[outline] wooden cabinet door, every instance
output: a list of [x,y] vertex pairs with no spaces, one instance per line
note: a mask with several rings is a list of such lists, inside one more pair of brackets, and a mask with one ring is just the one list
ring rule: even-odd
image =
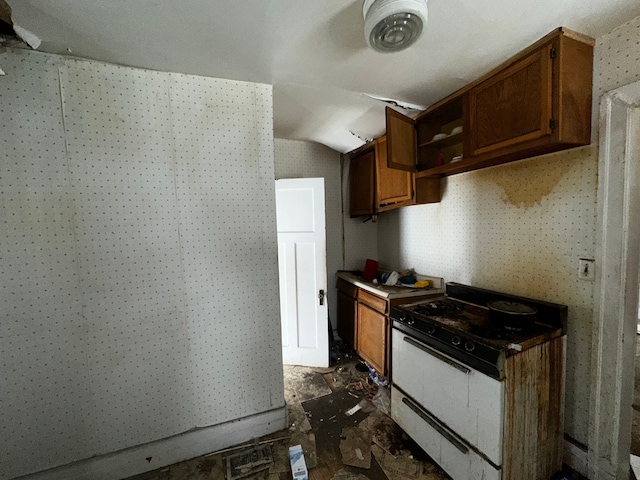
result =
[[469,91],[469,152],[464,155],[478,155],[513,145],[534,140],[552,134],[552,94],[553,72],[552,45],[548,44],[517,61],[499,73]]
[[359,355],[382,375],[387,375],[385,366],[387,339],[387,323],[388,317],[361,303],[358,303],[357,324],[357,346],[356,350]]
[[413,199],[413,182],[411,172],[388,167],[387,162],[387,141],[385,135],[376,141],[375,151],[376,155],[376,181],[377,203],[378,211],[383,210],[387,207],[394,208],[398,206],[393,204],[401,203],[404,205],[410,205]]
[[357,301],[353,298],[341,291],[338,291],[337,296],[337,331],[342,340],[355,349],[356,346],[355,341],[357,337]]
[[412,172],[416,172],[417,154],[417,140],[414,120],[386,106],[387,163],[388,167]]
[[350,216],[354,217],[362,215],[371,215],[375,213],[375,186],[374,182],[375,168],[375,152],[372,147],[371,149],[354,156],[350,159],[350,177],[349,181],[350,195]]

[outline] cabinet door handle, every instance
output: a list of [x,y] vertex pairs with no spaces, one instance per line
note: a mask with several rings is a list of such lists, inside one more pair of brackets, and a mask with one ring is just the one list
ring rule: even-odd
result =
[[420,417],[461,452],[464,454],[468,454],[469,448],[460,440],[459,440],[455,434],[449,430],[449,428],[441,424],[433,415],[417,404],[406,397],[403,397],[402,402],[407,405],[410,409]]
[[417,341],[410,337],[404,336],[403,339],[404,341],[442,361],[466,374],[470,374],[471,370],[465,366],[461,365],[445,356],[441,354],[435,350]]

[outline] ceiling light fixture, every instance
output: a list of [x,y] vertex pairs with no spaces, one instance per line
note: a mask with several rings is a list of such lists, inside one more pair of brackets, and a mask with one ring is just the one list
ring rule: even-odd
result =
[[421,35],[427,20],[427,0],[365,0],[363,6],[363,14],[365,22],[365,36],[368,46],[379,52],[393,52],[402,50],[413,44]]

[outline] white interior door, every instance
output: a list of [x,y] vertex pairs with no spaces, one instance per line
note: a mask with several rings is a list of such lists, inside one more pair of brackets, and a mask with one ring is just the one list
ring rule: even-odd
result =
[[276,199],[280,300],[283,353],[283,364],[325,367],[329,365],[328,316],[326,296],[327,287],[324,178],[276,179]]

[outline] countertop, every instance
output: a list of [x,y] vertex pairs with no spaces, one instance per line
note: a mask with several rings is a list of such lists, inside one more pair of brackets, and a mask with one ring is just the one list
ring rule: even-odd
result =
[[444,278],[416,274],[417,280],[430,280],[430,286],[425,288],[419,288],[399,286],[388,286],[374,283],[366,280],[350,271],[338,271],[336,276],[358,287],[368,291],[378,296],[390,299],[416,297],[434,294],[445,294]]

